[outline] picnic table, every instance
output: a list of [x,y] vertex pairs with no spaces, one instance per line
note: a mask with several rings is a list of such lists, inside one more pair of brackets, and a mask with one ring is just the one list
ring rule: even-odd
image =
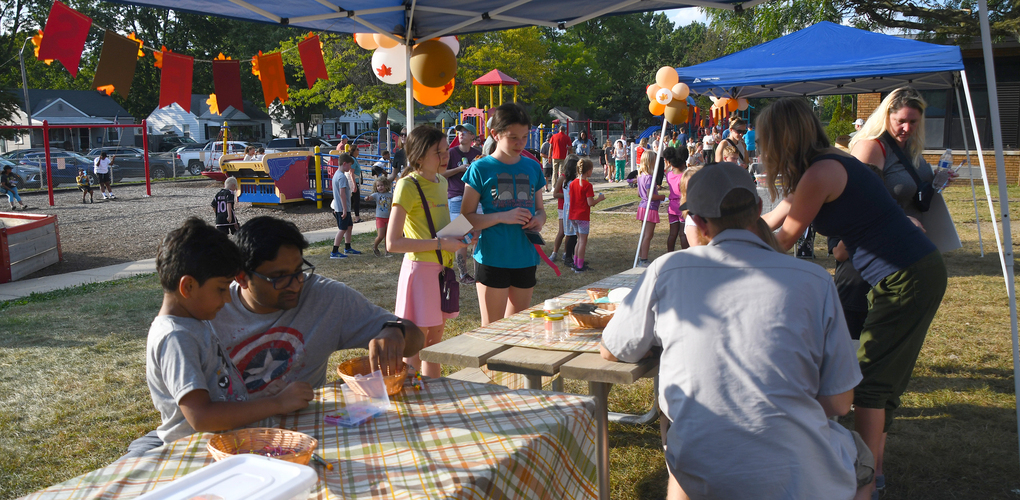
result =
[[[636,363],[612,362],[604,360],[599,353],[601,331],[572,329],[572,337],[567,340],[551,343],[530,338],[530,311],[543,308],[541,303],[529,309],[423,349],[420,354],[422,360],[471,369],[486,368],[491,371],[518,374],[526,377],[528,388],[542,389],[542,377],[560,376],[553,381],[565,379],[586,381],[596,404],[597,438],[597,462],[599,499],[609,499],[608,393],[613,384],[631,384],[642,378],[654,377],[658,370],[658,358],[653,356]],[[586,288],[605,288],[634,287],[645,269],[635,268],[561,295],[557,297],[563,305],[590,301]],[[561,390],[559,386],[554,385],[553,390]]]
[[[344,400],[339,381],[317,390],[315,399],[307,409],[284,416],[278,427],[302,432],[320,440],[316,452],[335,468],[331,470],[313,465],[320,478],[309,499],[508,498],[564,499],[596,497],[594,402],[591,397],[506,388],[444,378],[424,380],[421,391],[406,385],[402,393],[392,397],[393,409],[353,429],[324,424],[324,416],[336,413]],[[27,499],[105,499],[134,498],[214,462],[205,445],[214,434],[197,433],[151,451],[139,458],[120,460],[106,467],[23,497]]]

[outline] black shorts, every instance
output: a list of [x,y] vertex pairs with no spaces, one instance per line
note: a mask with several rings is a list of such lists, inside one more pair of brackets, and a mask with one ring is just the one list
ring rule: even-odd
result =
[[78,186],[79,189],[84,193],[91,193],[93,192],[93,188],[90,186]]
[[108,184],[112,182],[112,177],[110,171],[105,173],[99,173],[95,174],[97,179],[97,182],[105,184]]
[[543,172],[546,177],[551,177],[553,172],[553,167],[549,164],[543,168]]
[[340,231],[344,231],[349,228],[353,225],[352,212],[348,211],[346,214],[346,217],[341,218],[340,213],[338,212],[334,212],[334,215],[337,222],[337,226]]
[[475,277],[477,281],[487,287],[492,288],[503,289],[512,287],[522,289],[533,288],[537,283],[536,276],[537,266],[533,266],[525,268],[503,268],[488,266],[476,262],[475,271]]

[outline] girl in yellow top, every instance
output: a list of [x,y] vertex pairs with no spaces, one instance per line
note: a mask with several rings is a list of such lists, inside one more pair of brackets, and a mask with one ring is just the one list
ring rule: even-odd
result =
[[[415,179],[421,187],[427,201],[433,224],[437,232],[450,223],[447,193],[447,181],[439,172],[440,167],[447,165],[449,144],[443,132],[433,126],[419,126],[409,133],[405,148],[407,163],[406,175],[396,183],[386,235],[386,247],[389,252],[405,253],[398,282],[395,313],[399,317],[412,321],[425,332],[425,346],[437,343],[442,339],[446,319],[456,318],[457,313],[445,313],[441,310],[439,276],[444,267],[452,267],[454,252],[467,246],[461,239],[452,237],[436,238],[432,237]],[[406,363],[419,367],[426,377],[440,378],[440,363],[420,363],[419,355],[405,359]],[[444,263],[438,262],[437,249],[441,251]]]

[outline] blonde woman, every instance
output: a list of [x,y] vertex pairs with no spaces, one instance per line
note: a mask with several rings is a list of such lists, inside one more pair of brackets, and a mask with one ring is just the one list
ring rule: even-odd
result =
[[[912,204],[919,188],[906,168],[913,168],[922,183],[931,183],[934,176],[932,169],[922,156],[925,140],[924,115],[926,103],[920,93],[910,87],[901,87],[890,93],[881,103],[851,140],[849,147],[851,154],[866,164],[878,166],[882,171],[886,188],[900,206],[916,224],[920,211]],[[895,152],[896,147],[900,149],[913,165],[904,165]],[[951,173],[951,178],[957,177],[956,173]]]
[[[872,287],[858,355],[862,379],[853,391],[847,391],[855,406],[855,427],[876,458],[876,474],[881,474],[886,431],[908,383],[929,326],[939,306],[947,284],[946,269],[941,254],[922,232],[907,219],[878,176],[857,159],[831,147],[823,128],[805,99],[785,98],[770,104],[758,117],[758,143],[762,150],[769,190],[774,198],[781,195],[785,198],[777,208],[763,217],[771,228],[780,228],[776,238],[782,249],[789,250],[811,222],[820,233],[840,237],[850,252],[853,264]],[[784,181],[778,189],[775,180],[781,175]]]

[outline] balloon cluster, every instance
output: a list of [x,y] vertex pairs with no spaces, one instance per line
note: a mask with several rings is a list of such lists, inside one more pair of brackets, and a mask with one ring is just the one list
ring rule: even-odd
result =
[[686,122],[689,115],[689,109],[687,101],[690,91],[686,84],[679,82],[678,75],[675,69],[669,66],[664,66],[656,72],[656,83],[648,86],[646,92],[649,99],[649,111],[656,116],[665,115],[665,119],[671,124],[676,125]]
[[455,36],[447,36],[421,42],[413,47],[409,67],[405,51],[395,38],[376,33],[356,33],[353,38],[361,48],[374,51],[371,62],[373,72],[378,79],[387,84],[399,84],[405,82],[408,76],[408,69],[413,80],[413,92],[415,100],[426,106],[438,106],[447,100],[452,94],[457,67],[456,55],[459,51],[459,42]]
[[747,99],[741,98],[737,99],[731,98],[720,98],[710,97],[714,103],[712,107],[713,110],[721,110],[727,114],[738,110],[742,111],[746,110],[749,106]]

